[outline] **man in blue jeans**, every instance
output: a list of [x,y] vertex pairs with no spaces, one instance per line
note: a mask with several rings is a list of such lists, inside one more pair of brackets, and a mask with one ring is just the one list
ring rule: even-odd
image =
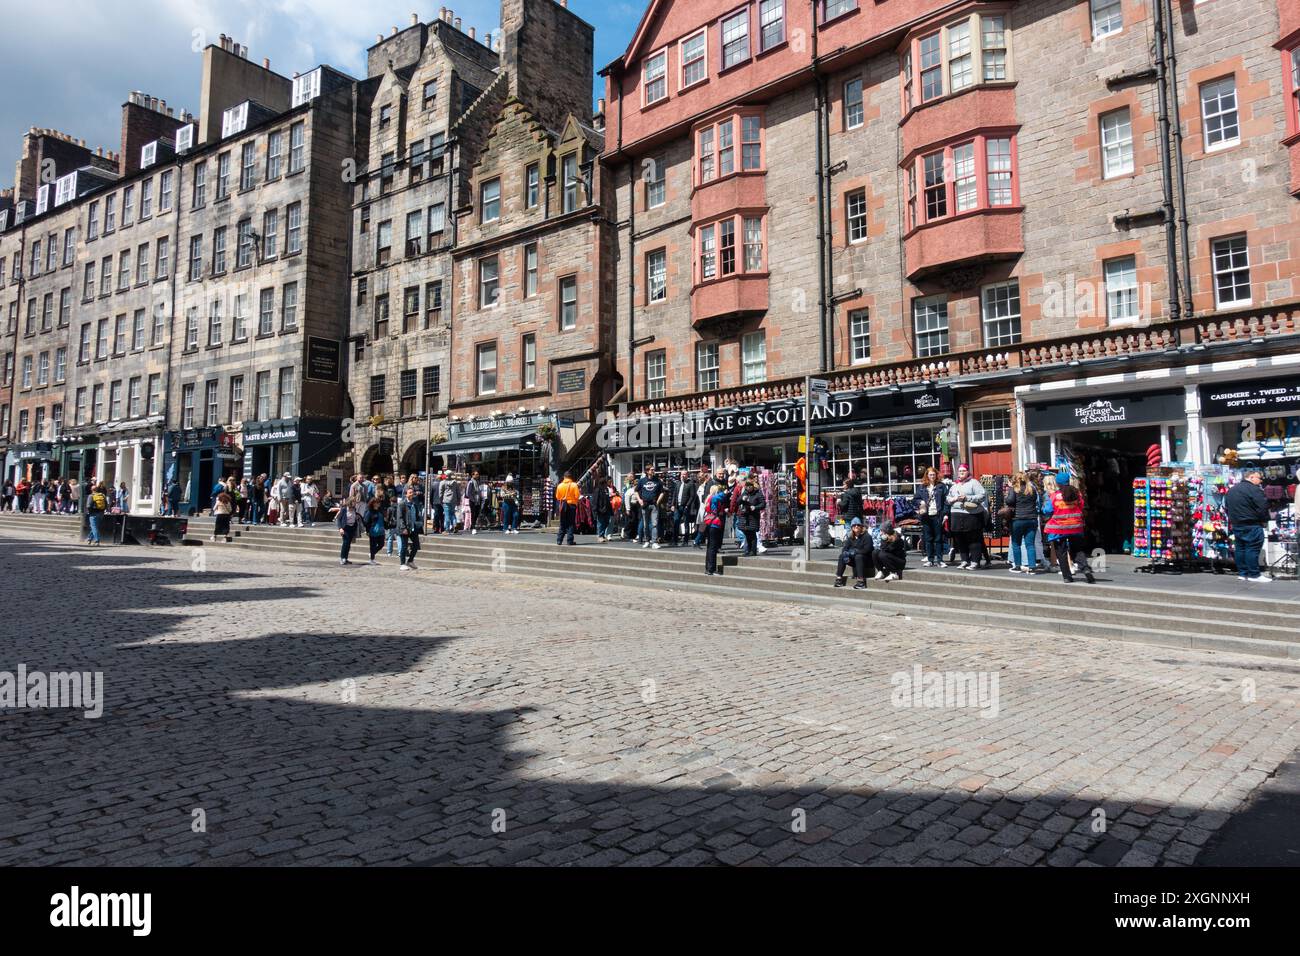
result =
[[1239,579],[1255,583],[1270,583],[1272,579],[1261,575],[1259,564],[1259,556],[1265,542],[1265,529],[1269,520],[1269,511],[1266,497],[1262,491],[1263,475],[1258,469],[1247,472],[1244,480],[1230,489],[1225,500],[1226,509],[1235,544],[1235,556]]

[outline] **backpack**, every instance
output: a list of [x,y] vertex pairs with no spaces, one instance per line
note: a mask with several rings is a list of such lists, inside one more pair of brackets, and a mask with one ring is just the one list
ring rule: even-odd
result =
[[95,492],[91,497],[91,505],[94,510],[103,512],[107,509],[107,498],[103,493]]

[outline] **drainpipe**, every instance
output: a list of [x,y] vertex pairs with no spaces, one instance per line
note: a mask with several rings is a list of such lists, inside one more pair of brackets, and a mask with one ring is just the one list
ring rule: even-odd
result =
[[616,73],[611,87],[617,93],[618,109],[618,133],[616,151],[628,165],[629,202],[627,263],[628,263],[627,305],[628,351],[628,373],[624,383],[627,404],[634,400],[635,369],[635,309],[635,242],[636,164],[622,153],[624,114],[624,99],[621,86],[622,74]]
[[810,7],[812,22],[811,36],[812,42],[812,70],[815,89],[815,108],[814,113],[816,128],[815,158],[817,177],[817,195],[818,217],[817,233],[819,297],[818,302],[820,357],[820,370],[825,371],[830,365],[826,332],[827,324],[827,270],[826,201],[827,185],[825,180],[826,160],[823,138],[824,86],[819,70],[818,55],[817,12],[818,0],[811,0]]
[[1162,209],[1165,231],[1169,320],[1176,321],[1181,318],[1181,310],[1170,153],[1171,143],[1165,44],[1165,6],[1159,0],[1153,5],[1155,14],[1155,50],[1157,78],[1160,155],[1162,175]]
[[1164,19],[1167,29],[1166,41],[1168,58],[1167,79],[1170,87],[1177,194],[1179,238],[1181,244],[1183,283],[1183,315],[1190,318],[1194,314],[1189,229],[1189,219],[1187,210],[1184,155],[1183,150],[1183,130],[1180,117],[1179,88],[1173,26],[1174,22],[1170,0],[1160,0],[1164,8]]

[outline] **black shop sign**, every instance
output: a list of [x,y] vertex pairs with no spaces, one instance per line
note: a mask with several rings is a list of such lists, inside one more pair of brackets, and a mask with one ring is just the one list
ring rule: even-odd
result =
[[1237,418],[1274,417],[1300,414],[1300,377],[1268,380],[1247,384],[1235,382],[1199,386],[1202,417],[1206,419],[1232,417]]
[[[625,418],[603,425],[599,439],[605,448],[625,448],[670,447],[677,443],[694,440],[709,444],[734,438],[753,440],[801,433],[805,426],[805,407],[802,400],[745,407],[661,415],[648,418]],[[812,430],[818,435],[879,422],[937,419],[953,413],[954,402],[952,388],[942,386],[926,390],[874,393],[845,393],[832,396],[825,407],[812,406]]]
[[1185,419],[1185,395],[1180,390],[1122,396],[1080,397],[1070,401],[1045,404],[1026,404],[1026,428],[1031,433],[1046,433],[1085,430],[1111,431],[1128,426],[1157,424]]

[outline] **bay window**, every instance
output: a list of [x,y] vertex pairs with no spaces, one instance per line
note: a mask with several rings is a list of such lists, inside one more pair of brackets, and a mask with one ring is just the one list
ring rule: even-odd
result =
[[920,100],[922,104],[946,95],[956,93],[981,83],[1006,81],[1012,79],[1009,63],[1009,37],[1005,14],[988,15],[970,14],[914,40],[903,51],[900,59],[904,113],[915,106],[913,64],[919,69]]
[[[1016,198],[1013,177],[1013,146],[1010,137],[977,135],[972,141],[956,144],[922,156],[906,169],[909,228],[957,214],[988,208],[1014,205]],[[917,207],[917,182],[919,178],[924,195],[923,209]]]
[[764,165],[763,154],[763,117],[759,114],[752,113],[731,116],[699,129],[696,134],[696,182],[701,185],[736,172],[736,126],[739,121],[740,157],[740,170],[745,171],[761,171]]
[[764,217],[734,214],[698,227],[696,235],[698,266],[697,281],[701,283],[741,273],[765,272],[764,251]]

